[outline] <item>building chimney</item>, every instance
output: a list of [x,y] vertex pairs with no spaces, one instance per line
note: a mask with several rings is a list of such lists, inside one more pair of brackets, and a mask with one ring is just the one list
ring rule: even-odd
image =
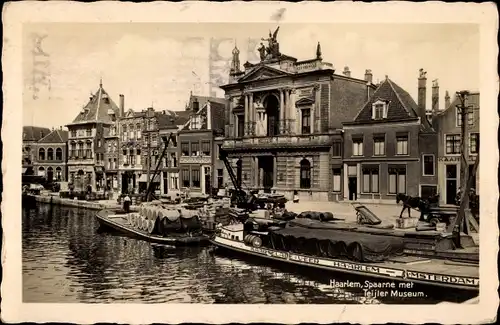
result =
[[119,111],[120,109],[119,115],[120,117],[124,117],[124,95],[122,94],[120,94],[119,97],[120,98],[119,103]]
[[351,77],[351,70],[350,72],[349,67],[345,66],[344,69],[343,74],[347,77]]
[[445,93],[445,105],[444,109],[447,109],[451,104],[449,93],[447,90]]
[[432,81],[432,112],[434,113],[439,111],[439,88],[438,79],[436,79]]
[[426,111],[426,83],[427,79],[426,76],[426,72],[422,69],[419,70],[418,87],[418,114],[422,121],[427,118]]
[[370,84],[372,83],[373,79],[373,77],[371,69],[367,69],[365,72],[365,81]]

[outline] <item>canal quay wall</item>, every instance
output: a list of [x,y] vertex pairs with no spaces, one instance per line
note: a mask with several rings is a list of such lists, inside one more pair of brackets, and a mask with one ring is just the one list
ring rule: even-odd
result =
[[[108,209],[119,209],[123,207],[114,200],[100,201],[95,202],[80,200],[61,198],[56,196],[50,195],[34,195],[37,202],[72,207],[87,209],[97,210]],[[130,210],[136,212],[140,209],[136,206],[131,206]]]

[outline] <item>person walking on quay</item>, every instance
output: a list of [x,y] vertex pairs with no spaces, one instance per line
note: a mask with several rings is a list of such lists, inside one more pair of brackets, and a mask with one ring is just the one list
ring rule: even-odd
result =
[[130,211],[131,200],[128,194],[126,194],[123,201],[123,210],[126,212],[124,213],[129,213]]

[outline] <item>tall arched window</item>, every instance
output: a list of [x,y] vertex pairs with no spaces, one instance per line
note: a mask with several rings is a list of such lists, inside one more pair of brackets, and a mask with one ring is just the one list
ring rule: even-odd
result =
[[123,138],[122,136],[123,141],[126,141],[128,138],[127,126],[125,125],[124,124],[122,129],[123,133]]
[[54,176],[53,172],[53,168],[52,167],[48,167],[47,172],[47,179],[50,183],[52,181]]
[[54,160],[54,152],[53,148],[48,148],[47,153],[47,160]]
[[44,167],[39,167],[38,172],[38,176],[42,176],[43,178],[45,175],[45,171]]
[[311,165],[310,161],[305,158],[301,160],[300,165],[300,188],[311,188]]
[[39,160],[45,160],[45,150],[44,148],[40,148],[39,151]]
[[62,171],[61,167],[56,167],[56,179],[57,181],[61,181],[62,179]]
[[129,139],[134,139],[135,137],[134,125],[130,125],[129,127],[130,133],[129,137],[131,138]]
[[62,149],[60,148],[56,148],[56,152],[55,159],[58,160],[62,160]]
[[137,139],[140,139],[141,137],[141,125],[139,122],[136,126],[137,132]]

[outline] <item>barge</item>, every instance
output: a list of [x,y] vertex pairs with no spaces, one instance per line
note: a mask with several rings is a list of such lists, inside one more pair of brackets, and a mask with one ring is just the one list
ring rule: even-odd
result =
[[241,254],[310,268],[398,282],[411,282],[427,286],[447,288],[475,292],[479,292],[479,247],[463,238],[462,243],[471,243],[466,248],[454,249],[451,235],[442,232],[393,229],[382,225],[367,225],[347,223],[340,220],[326,221],[298,218],[286,222],[269,219],[250,218],[244,222],[236,222],[226,225],[218,225],[210,242],[223,251]]

